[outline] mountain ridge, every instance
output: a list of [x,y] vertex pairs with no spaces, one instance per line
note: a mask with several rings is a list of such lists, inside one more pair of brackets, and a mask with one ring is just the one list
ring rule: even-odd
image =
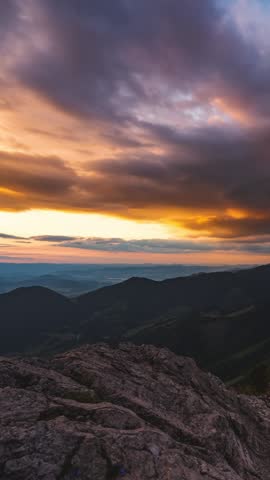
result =
[[[43,287],[31,287],[0,295],[0,353],[26,353],[49,354],[68,349],[82,343],[93,343],[105,340],[110,343],[116,344],[120,341],[127,339],[137,344],[150,343],[168,347],[176,353],[192,356],[201,366],[230,381],[246,373],[252,366],[252,362],[270,362],[270,356],[263,342],[270,337],[270,306],[269,297],[270,265],[231,272],[204,273],[160,281],[137,277],[70,299]],[[20,301],[12,302],[14,295],[20,297]]]

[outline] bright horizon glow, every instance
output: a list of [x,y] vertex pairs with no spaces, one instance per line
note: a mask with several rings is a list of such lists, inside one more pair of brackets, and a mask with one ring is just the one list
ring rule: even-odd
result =
[[94,214],[74,213],[40,210],[32,210],[21,212],[0,212],[0,222],[1,230],[7,234],[26,237],[44,235],[57,235],[91,237],[99,237],[103,238],[110,237],[120,237],[126,239],[138,239],[142,238],[147,239],[157,238],[164,239],[173,238],[173,229],[168,226],[160,224],[147,222],[138,222],[130,220],[121,219],[104,215]]
[[223,252],[212,252],[208,254],[203,253],[165,254],[127,253],[114,253],[103,251],[93,251],[77,250],[70,248],[53,247],[51,246],[46,247],[27,245],[23,247],[6,245],[4,248],[0,246],[0,262],[9,263],[61,263],[96,264],[167,264],[208,265],[256,265],[269,263],[269,256],[265,255],[255,255],[249,257],[245,254],[233,251]]

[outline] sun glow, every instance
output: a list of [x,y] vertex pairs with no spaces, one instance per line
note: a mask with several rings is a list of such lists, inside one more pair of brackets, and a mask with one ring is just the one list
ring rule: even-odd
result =
[[80,214],[76,213],[60,212],[49,210],[32,210],[23,212],[0,212],[0,220],[1,230],[10,234],[20,236],[55,235],[81,236],[84,237],[119,237],[127,239],[136,239],[143,238],[147,239],[158,238],[165,239],[170,238],[172,234],[169,227],[155,222],[138,222],[131,220],[127,220],[109,216],[96,214]]
[[234,219],[243,219],[248,217],[248,213],[241,210],[235,209],[236,208],[231,208],[227,210],[227,212],[228,216],[232,217]]
[[24,195],[20,192],[18,192],[14,190],[8,188],[0,187],[0,197],[1,195],[10,196],[22,196]]

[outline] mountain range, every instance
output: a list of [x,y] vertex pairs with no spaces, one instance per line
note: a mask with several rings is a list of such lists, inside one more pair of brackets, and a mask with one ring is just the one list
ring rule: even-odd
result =
[[71,299],[43,287],[20,288],[0,296],[0,354],[52,354],[81,344],[105,341],[113,345],[125,340],[137,344],[149,343],[167,347],[178,354],[192,356],[201,366],[231,382],[245,375],[257,364],[270,361],[270,302],[269,295],[270,265],[248,269],[232,271],[199,274],[160,281],[134,277],[121,283],[105,287]]
[[187,276],[195,273],[217,271],[223,271],[229,268],[228,266],[217,266],[170,264],[169,265],[147,264],[81,264],[23,263],[19,264],[13,263],[0,263],[0,293],[4,293],[20,287],[36,286],[37,285],[52,289],[66,296],[73,297],[95,290],[104,286],[122,282],[134,276],[145,277],[155,280],[162,280],[182,276]]

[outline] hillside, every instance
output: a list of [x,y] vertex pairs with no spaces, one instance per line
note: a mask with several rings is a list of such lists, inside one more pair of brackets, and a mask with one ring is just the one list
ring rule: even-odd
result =
[[78,348],[49,360],[0,358],[0,450],[0,478],[7,480],[70,480],[74,478],[101,480],[117,480],[123,477],[129,480],[270,480],[270,410],[268,397],[258,398],[238,395],[226,389],[222,383],[213,376],[198,369],[193,360],[176,356],[167,350],[149,346],[136,347],[129,344],[121,344],[117,350],[101,344]]
[[0,294],[13,290],[17,288],[32,286],[43,286],[70,297],[75,297],[107,285],[110,285],[122,282],[134,276],[149,278],[155,280],[162,280],[167,278],[171,278],[190,275],[196,273],[223,270],[229,269],[231,267],[219,266],[183,265],[179,264],[174,265],[142,264],[95,264],[43,264],[34,263],[28,264],[0,263]]
[[[70,300],[63,296],[51,290],[41,287],[31,287],[27,288],[20,288],[8,293],[0,295],[0,353],[25,352],[39,348],[44,342],[48,342],[50,335],[56,340],[58,335],[62,335],[62,343],[64,334],[69,337],[71,333],[75,331],[74,327],[76,320],[76,308]],[[52,343],[49,342],[48,348],[54,348]],[[71,344],[67,341],[67,347]]]
[[193,356],[204,367],[227,379],[239,376],[253,366],[255,361],[270,360],[270,351],[268,347],[270,343],[270,306],[269,297],[270,265],[247,270],[202,274],[157,282],[138,278],[133,278],[120,284],[81,296],[77,299],[83,321],[81,331],[82,339],[89,340],[117,340],[124,338],[136,343],[153,343],[160,346],[166,346],[176,353]]
[[160,346],[166,346],[176,353],[194,357],[199,365],[230,381],[245,374],[257,364],[263,361],[270,362],[270,302],[269,297],[270,265],[247,270],[201,274],[162,281],[157,281],[134,277],[124,282],[97,290],[71,300],[44,288],[25,288],[0,296],[0,354],[20,352],[44,354],[62,351],[78,344],[105,341],[115,345],[122,340],[128,340],[137,344],[150,343]]

